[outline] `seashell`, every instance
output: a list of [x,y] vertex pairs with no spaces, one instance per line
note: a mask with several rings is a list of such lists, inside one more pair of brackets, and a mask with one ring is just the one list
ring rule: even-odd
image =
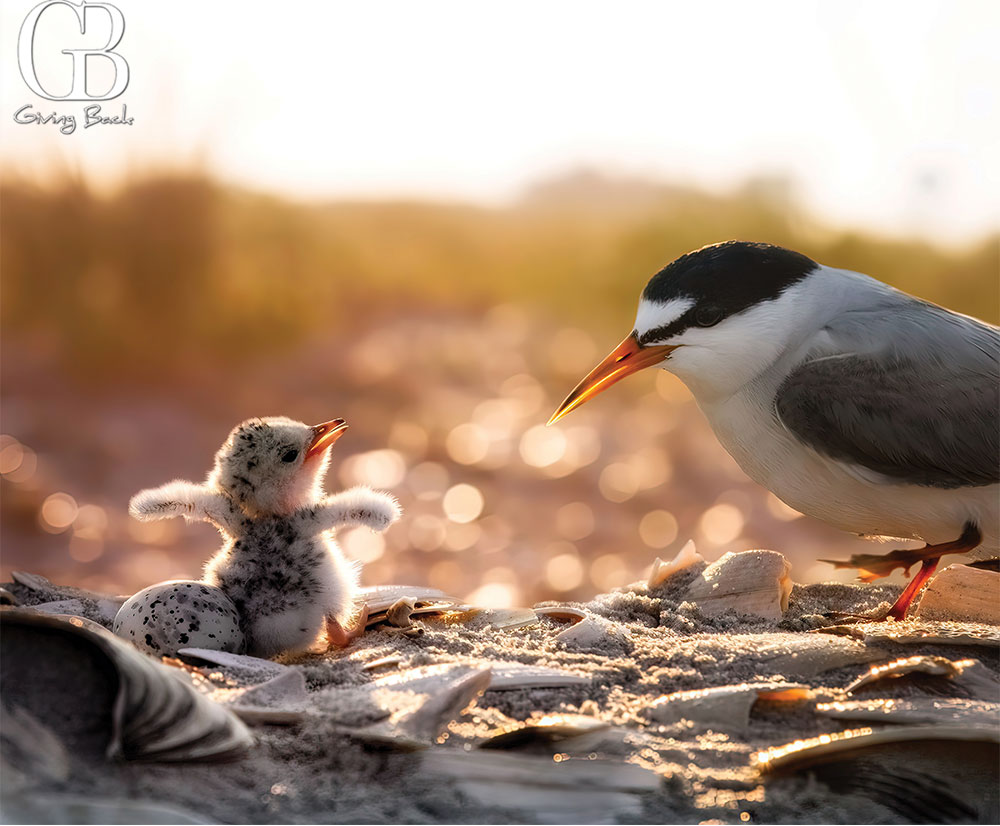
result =
[[354,739],[373,745],[408,751],[430,746],[452,721],[490,685],[490,667],[459,664],[445,664],[408,669],[382,678],[366,686],[349,689],[334,686],[312,695],[326,715],[344,727]]
[[256,683],[261,683],[274,678],[287,671],[289,667],[275,661],[239,654],[211,649],[195,648],[182,648],[177,653],[183,657],[201,660],[237,673],[238,675]]
[[588,615],[586,611],[567,605],[555,605],[553,606],[537,606],[533,609],[536,615],[547,617],[560,621],[568,621],[572,623],[578,622],[586,618]]
[[976,623],[933,621],[919,618],[892,622],[872,622],[832,626],[816,629],[810,633],[832,634],[847,636],[869,643],[891,643],[908,644],[915,643],[996,647],[1000,644],[1000,627]]
[[85,612],[85,607],[83,602],[78,599],[66,599],[36,604],[29,606],[25,606],[25,610],[48,614],[61,615],[71,615],[76,616]]
[[279,707],[285,709],[302,707],[308,698],[304,673],[298,669],[289,668],[280,674],[267,681],[239,691],[232,700],[233,704],[242,708],[249,707]]
[[441,603],[456,604],[460,601],[437,589],[422,586],[406,585],[385,585],[360,588],[359,593],[359,600],[367,604],[370,618],[375,615],[384,612],[395,603],[401,599],[409,599],[415,606],[419,603]]
[[927,620],[945,620],[1000,625],[1000,572],[973,568],[966,565],[956,564],[947,567],[931,580],[924,592],[915,616]]
[[865,663],[884,658],[885,652],[873,648],[869,648],[850,639],[821,637],[797,633],[776,633],[764,635],[740,635],[729,638],[746,640],[758,665],[758,671],[764,666],[771,673],[789,678],[805,679],[835,668]]
[[123,797],[118,798],[86,796],[54,793],[47,791],[27,794],[4,795],[4,822],[11,823],[119,824],[206,824],[213,822],[204,819],[185,809],[157,802]]
[[765,776],[802,772],[814,776],[836,793],[862,795],[891,810],[904,822],[926,822],[932,813],[935,823],[996,823],[1000,817],[1000,781],[996,756],[1000,733],[996,729],[943,725],[939,726],[894,726],[881,729],[863,728],[823,735],[771,748],[754,755],[753,764]]
[[748,727],[751,708],[760,700],[779,702],[800,703],[810,698],[808,686],[787,682],[767,683],[761,682],[683,691],[660,697],[648,707],[648,715],[658,723],[673,724],[686,720],[729,731],[742,732]]
[[647,581],[647,589],[652,590],[660,585],[676,573],[705,560],[697,551],[693,540],[688,540],[670,563],[665,563],[658,556],[654,561],[650,575]]
[[591,734],[609,729],[611,724],[598,718],[581,714],[555,714],[533,719],[491,732],[488,739],[478,747],[486,749],[509,749],[535,745],[554,746],[565,740]]
[[592,680],[588,677],[582,676],[566,671],[542,666],[530,665],[514,662],[491,662],[492,678],[489,686],[489,690],[512,690],[530,688],[555,688],[580,685],[589,685]]
[[0,604],[5,606],[9,605],[14,606],[18,605],[19,601],[16,596],[5,588],[0,588]]
[[643,794],[658,790],[661,785],[660,777],[649,769],[615,760],[563,759],[563,755],[537,756],[498,750],[478,750],[467,753],[445,749],[435,749],[421,754],[420,768],[423,773],[445,778],[454,783],[458,791],[480,804],[518,814],[503,816],[504,821],[540,823],[606,823],[633,822],[643,814]]
[[385,619],[391,625],[398,627],[408,627],[411,623],[411,617],[414,613],[415,605],[413,601],[408,598],[401,598],[394,603],[387,609]]
[[11,575],[14,582],[34,591],[44,591],[53,590],[55,587],[52,582],[43,576],[20,571],[12,571]]
[[219,588],[200,581],[172,580],[150,586],[140,591],[125,601],[115,617],[113,629],[115,634],[129,641],[142,651],[155,656],[175,656],[181,648],[209,648],[233,652],[242,651],[245,642],[236,608],[226,594]]
[[992,702],[1000,702],[1000,683],[990,670],[974,659],[951,661],[944,657],[926,656],[915,656],[896,660],[879,666],[875,666],[844,689],[846,694],[850,694],[883,682],[891,682],[897,679],[917,675],[927,678],[940,678],[940,683],[958,686],[971,698]]
[[586,616],[586,618],[557,633],[554,638],[569,646],[576,648],[591,648],[599,646],[610,639],[624,642],[628,637],[627,632],[621,627],[602,617],[594,616]]
[[238,756],[252,745],[252,738],[243,724],[224,708],[197,693],[190,685],[176,678],[168,668],[138,653],[133,647],[108,632],[45,615],[17,610],[0,612],[2,627],[3,693],[6,704],[21,708],[53,729],[75,754],[103,753],[107,758],[160,761],[219,760]]
[[882,698],[859,700],[847,700],[816,704],[817,713],[831,718],[899,724],[912,724],[981,726],[993,729],[1000,728],[1000,704],[953,698],[916,697],[903,699]]
[[782,554],[768,550],[751,550],[738,553],[729,552],[706,568],[687,589],[687,598],[695,602],[704,615],[712,617],[733,609],[736,613],[775,620],[780,619],[787,608],[792,585],[789,573],[791,566]]
[[463,606],[455,605],[449,609],[455,613],[450,613],[443,619],[451,624],[457,623],[464,624],[472,623],[477,627],[485,628],[490,627],[497,630],[518,628],[537,623],[539,618],[534,609],[522,608],[485,608],[474,606]]

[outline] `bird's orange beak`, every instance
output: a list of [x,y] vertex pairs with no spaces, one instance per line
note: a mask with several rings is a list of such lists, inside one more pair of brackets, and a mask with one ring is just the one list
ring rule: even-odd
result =
[[339,418],[314,426],[312,430],[314,435],[306,453],[305,460],[320,454],[333,445],[348,428],[346,421]]
[[664,360],[678,345],[667,345],[641,346],[634,331],[578,384],[552,416],[547,424],[552,425],[591,398],[627,376],[642,369],[659,363]]

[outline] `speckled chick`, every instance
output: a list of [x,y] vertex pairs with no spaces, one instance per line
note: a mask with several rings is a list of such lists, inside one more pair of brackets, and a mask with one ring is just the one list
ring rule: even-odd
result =
[[358,630],[359,616],[355,602],[360,566],[346,559],[332,537],[334,527],[362,525],[381,532],[400,516],[399,506],[391,495],[360,486],[326,497],[321,485],[329,462],[328,449],[348,427],[341,418],[312,427],[282,416],[247,420],[236,427],[216,454],[214,467],[203,485],[179,480],[135,494],[130,503],[130,513],[140,521],[176,517],[213,523],[224,536],[224,547],[206,564],[204,580],[222,589],[239,611],[248,654],[264,658],[311,648],[326,623],[331,643],[345,645]]

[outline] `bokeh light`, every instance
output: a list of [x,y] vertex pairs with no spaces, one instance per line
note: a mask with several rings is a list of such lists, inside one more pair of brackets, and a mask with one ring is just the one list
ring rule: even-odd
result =
[[676,540],[679,528],[677,520],[672,513],[665,510],[654,510],[644,515],[640,521],[638,527],[640,537],[645,544],[652,548],[659,549],[665,548]]
[[39,513],[40,523],[43,529],[51,533],[60,533],[64,531],[73,523],[78,513],[78,506],[75,499],[67,493],[58,492],[50,495],[43,502]]
[[484,498],[479,489],[471,485],[463,483],[454,486],[447,491],[443,500],[443,510],[450,521],[458,523],[468,523],[476,519],[482,512],[485,502]]

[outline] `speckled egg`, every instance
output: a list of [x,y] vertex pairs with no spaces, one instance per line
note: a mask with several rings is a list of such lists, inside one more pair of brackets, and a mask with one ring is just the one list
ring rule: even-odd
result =
[[115,634],[131,642],[142,651],[157,656],[173,656],[181,648],[196,647],[238,653],[244,649],[244,638],[235,606],[221,589],[198,581],[176,580],[156,584],[143,589],[124,602],[115,618],[113,628]]

